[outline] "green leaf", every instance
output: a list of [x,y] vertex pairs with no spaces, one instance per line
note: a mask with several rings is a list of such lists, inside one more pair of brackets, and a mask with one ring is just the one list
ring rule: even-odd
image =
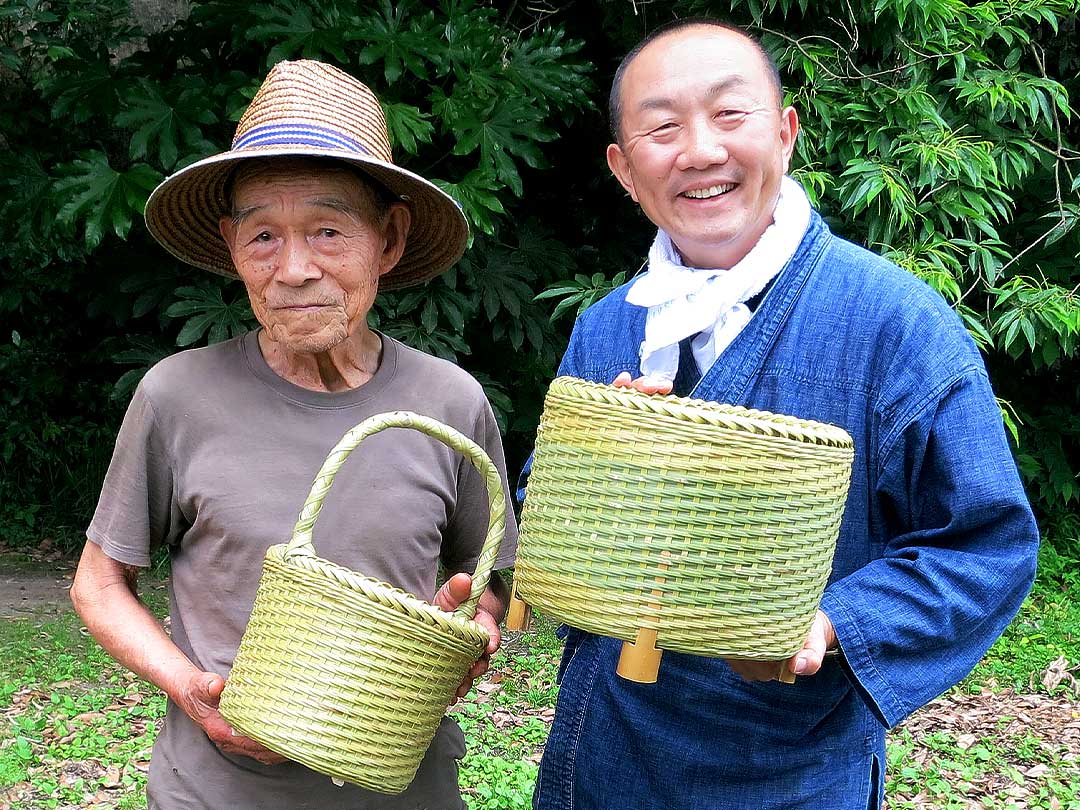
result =
[[[107,61],[96,61],[88,62],[79,60],[73,65],[63,65],[67,70],[57,71],[57,78],[43,80],[42,87],[45,96],[53,98],[51,113],[54,121],[83,124],[95,116],[107,120],[114,114],[120,97],[127,92],[126,83],[114,76]],[[62,82],[58,77],[63,76]]]
[[383,103],[382,107],[386,120],[392,146],[399,146],[410,154],[417,155],[418,143],[431,143],[434,132],[434,127],[430,121],[430,115],[422,112],[414,106],[402,103],[388,104]]
[[557,289],[572,289],[555,308],[549,318],[553,322],[576,306],[576,316],[578,316],[590,306],[626,282],[627,272],[622,271],[609,280],[601,273],[594,274],[591,278],[580,274],[574,276],[574,283],[560,282],[536,296],[536,300],[558,296]]
[[119,126],[135,130],[130,141],[130,154],[133,159],[148,159],[151,145],[156,142],[159,162],[164,169],[168,170],[174,167],[182,149],[203,156],[217,150],[203,136],[200,125],[214,125],[217,121],[216,116],[206,108],[208,90],[202,80],[179,81],[176,88],[181,88],[175,103],[171,103],[163,96],[160,86],[144,80],[139,83],[136,90],[125,102],[125,107],[114,119]]
[[359,64],[383,64],[383,75],[388,85],[395,85],[407,71],[417,78],[426,81],[430,78],[429,65],[441,72],[447,61],[447,46],[432,12],[419,9],[418,4],[412,0],[392,4],[387,0],[380,0],[378,13],[362,15],[347,35],[348,41],[365,43],[358,55]]
[[489,173],[482,170],[473,170],[466,175],[461,182],[456,184],[438,180],[432,181],[458,202],[472,225],[487,234],[493,234],[495,229],[495,219],[493,215],[505,214],[505,209],[496,192],[501,190],[501,186]]
[[316,59],[331,55],[340,63],[348,63],[348,58],[344,45],[344,30],[347,26],[339,13],[336,5],[330,3],[314,5],[292,0],[276,0],[272,2],[253,4],[249,10],[259,22],[249,28],[249,36],[255,41],[266,45],[273,44],[266,58],[267,67],[271,66],[282,60],[298,57]]
[[503,70],[504,75],[527,97],[539,104],[546,114],[554,106],[562,109],[591,107],[588,94],[594,87],[587,77],[592,66],[589,62],[568,62],[567,57],[580,51],[584,45],[584,41],[564,41],[562,31],[548,28],[531,37],[519,37],[508,49]]
[[1034,351],[1036,344],[1036,339],[1034,326],[1031,321],[1025,318],[1020,321],[1022,331],[1028,343],[1030,351]]
[[58,220],[65,225],[75,225],[80,221],[84,222],[86,250],[92,250],[98,246],[108,229],[112,229],[120,238],[125,238],[134,218],[140,216],[149,193],[161,179],[161,175],[144,164],[135,166],[125,172],[118,172],[109,165],[107,157],[102,152],[84,152],[79,159],[61,168],[66,176],[53,184],[53,195],[64,202],[58,213]]
[[554,140],[555,134],[543,125],[543,112],[529,100],[521,97],[499,99],[485,110],[465,117],[454,123],[459,138],[452,152],[457,155],[465,155],[480,149],[480,168],[494,173],[495,177],[508,185],[519,198],[524,191],[515,161],[510,156],[516,156],[532,168],[544,166],[542,154],[535,144]]
[[[166,307],[165,316],[172,318],[187,318],[176,339],[177,346],[190,346],[206,336],[211,344],[248,332],[253,324],[254,318],[246,292],[237,285],[215,279],[201,279],[200,285],[183,286],[174,290],[178,300]],[[232,292],[226,300],[223,285],[227,285]]]

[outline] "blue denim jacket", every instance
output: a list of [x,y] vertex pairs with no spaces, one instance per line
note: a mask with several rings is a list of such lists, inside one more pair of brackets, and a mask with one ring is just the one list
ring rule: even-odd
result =
[[[924,283],[879,257],[832,235],[816,213],[799,248],[741,334],[702,377],[692,396],[841,425],[856,442],[853,475],[832,572],[821,606],[835,626],[843,654],[793,685],[745,682],[721,660],[665,653],[656,685],[631,684],[614,674],[621,642],[570,630],[564,655],[561,694],[533,800],[537,810],[792,808],[876,808],[883,792],[884,731],[964,677],[1015,614],[1032,583],[1039,535],[1006,440],[999,411],[979,353],[954,312]],[[607,383],[623,370],[639,374],[638,349],[644,333],[645,309],[625,303],[625,285],[586,311],[576,325],[559,373]]]

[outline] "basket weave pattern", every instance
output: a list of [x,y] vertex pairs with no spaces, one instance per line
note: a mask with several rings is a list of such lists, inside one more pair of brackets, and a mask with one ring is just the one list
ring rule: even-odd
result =
[[[459,432],[432,419],[405,411],[374,416],[349,431],[331,452],[314,483],[289,543],[269,547],[252,613],[221,700],[220,712],[237,731],[318,772],[384,793],[399,793],[409,785],[461,680],[488,642],[488,632],[472,619],[491,572],[505,528],[505,502],[500,474],[481,448]],[[405,592],[315,556],[311,531],[337,470],[362,439],[393,426],[420,430],[464,454],[480,471],[487,486],[491,514],[488,533],[478,561],[471,595],[453,614],[445,612]]]
[[657,630],[656,648],[699,655],[775,660],[791,656],[803,645],[827,580],[848,488],[853,452],[851,438],[839,428],[768,413],[690,399],[652,396],[569,378],[558,378],[548,391],[523,513],[515,578],[519,597],[574,627],[632,642],[641,627]]

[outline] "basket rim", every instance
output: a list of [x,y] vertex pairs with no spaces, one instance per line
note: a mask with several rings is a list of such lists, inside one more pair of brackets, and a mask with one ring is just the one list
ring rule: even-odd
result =
[[461,641],[484,648],[491,636],[485,627],[473,619],[466,619],[454,613],[447,612],[403,590],[381,580],[364,575],[303,549],[291,548],[287,542],[270,546],[266,552],[266,557],[281,565],[297,568],[308,574],[314,574],[330,579],[343,586],[405,616],[415,619],[432,628],[454,636]]
[[552,380],[547,396],[583,396],[597,403],[620,406],[653,415],[773,437],[785,438],[808,444],[846,449],[854,448],[853,439],[844,429],[834,425],[756,409],[686,397],[642,393],[634,389],[623,388],[564,375]]

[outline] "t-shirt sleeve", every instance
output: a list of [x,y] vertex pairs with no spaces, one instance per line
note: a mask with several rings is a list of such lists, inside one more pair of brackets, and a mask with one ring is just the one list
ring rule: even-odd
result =
[[122,563],[143,567],[149,566],[151,551],[162,544],[174,542],[181,532],[182,518],[174,496],[173,468],[165,447],[155,411],[144,385],[139,385],[125,415],[93,518],[87,530],[87,537],[110,557]]
[[[488,532],[490,511],[486,482],[469,461],[463,459],[459,468],[457,500],[443,540],[442,563],[449,573],[463,572],[472,573]],[[506,526],[494,568],[496,570],[513,566],[516,556],[518,531],[509,491],[502,441],[497,424],[489,403],[485,399],[478,415],[471,438],[481,446],[498,469],[505,503]]]

